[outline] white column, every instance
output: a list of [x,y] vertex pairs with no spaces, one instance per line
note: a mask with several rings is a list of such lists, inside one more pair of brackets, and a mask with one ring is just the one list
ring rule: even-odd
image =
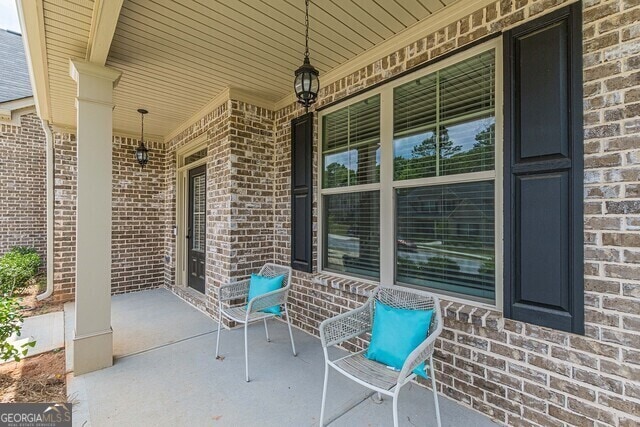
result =
[[113,104],[112,95],[121,73],[115,70],[80,60],[70,60],[70,73],[77,85],[76,107],[77,111],[77,197],[76,220],[76,279],[73,365],[75,376],[113,365],[113,350],[111,320],[111,257],[112,171],[112,114]]

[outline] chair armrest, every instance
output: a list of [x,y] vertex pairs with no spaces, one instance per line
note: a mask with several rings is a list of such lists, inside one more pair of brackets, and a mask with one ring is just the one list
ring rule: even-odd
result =
[[367,332],[371,330],[372,324],[371,303],[367,302],[363,306],[351,311],[347,312],[326,320],[321,323],[320,328],[320,334],[322,345],[324,348],[338,344]]
[[289,288],[288,286],[283,288],[272,291],[255,297],[248,302],[247,311],[247,315],[251,313],[259,311],[274,306],[278,306],[286,303]]
[[249,289],[249,279],[244,280],[229,284],[221,285],[218,290],[219,302],[234,300],[248,297]]

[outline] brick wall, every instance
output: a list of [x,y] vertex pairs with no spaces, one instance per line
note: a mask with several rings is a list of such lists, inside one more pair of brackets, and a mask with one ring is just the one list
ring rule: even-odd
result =
[[[437,345],[435,365],[439,391],[505,424],[527,426],[604,425],[625,426],[640,425],[640,219],[640,118],[640,83],[638,54],[640,49],[640,4],[637,0],[583,1],[584,48],[585,146],[585,336],[579,336],[506,319],[499,312],[443,300],[445,329]],[[325,105],[489,34],[501,31],[569,3],[561,0],[502,0],[494,3],[417,41],[322,89],[318,105]],[[295,272],[292,291],[293,319],[296,325],[316,335],[321,320],[360,305],[372,285],[325,275]],[[275,113],[276,200],[275,221],[276,261],[288,265],[290,251],[290,120],[304,112],[298,106],[292,105]],[[349,349],[363,347],[362,340],[348,344]],[[314,180],[317,188],[317,165],[314,165]],[[314,219],[319,216],[314,202]]]
[[[112,249],[112,293],[121,293],[162,286],[164,263],[163,256],[166,227],[165,167],[163,143],[144,141],[150,151],[150,161],[143,171],[134,159],[134,151],[139,143],[137,139],[113,136]],[[73,299],[75,290],[76,190],[76,139],[74,134],[54,132],[55,162],[54,253],[54,299],[64,301]]]
[[114,136],[113,144],[112,243],[112,293],[118,293],[135,291],[159,286],[163,284],[164,261],[163,257],[165,229],[165,192],[163,152],[163,144],[155,142],[144,142],[149,150],[150,162],[142,169],[133,155],[139,143],[138,139]]
[[176,150],[204,135],[207,147],[207,198],[206,285],[204,301],[195,293],[175,284],[175,239],[171,230],[166,237],[167,246],[164,254],[172,260],[165,268],[165,284],[173,289],[178,294],[213,314],[217,305],[214,290],[222,284],[248,276],[252,272],[256,272],[265,262],[273,261],[273,207],[274,183],[273,112],[265,109],[231,99],[171,140],[167,145],[166,159],[167,175],[167,194],[171,197],[168,208],[172,219],[171,228],[175,222],[175,196]]
[[[167,217],[170,218],[169,229],[165,237],[165,262],[164,284],[182,297],[212,314],[216,304],[213,294],[214,288],[220,285],[230,273],[228,225],[229,221],[229,194],[230,172],[229,161],[230,151],[229,144],[230,106],[227,101],[175,137],[166,144],[165,158],[167,207]],[[203,137],[207,148],[207,204],[206,275],[205,297],[201,297],[194,291],[188,292],[186,287],[176,281],[176,238],[173,234],[173,227],[176,223],[176,151]]]
[[19,126],[0,123],[0,256],[15,246],[27,246],[34,247],[42,257],[43,263],[46,262],[46,138],[39,119],[35,113],[21,115]]

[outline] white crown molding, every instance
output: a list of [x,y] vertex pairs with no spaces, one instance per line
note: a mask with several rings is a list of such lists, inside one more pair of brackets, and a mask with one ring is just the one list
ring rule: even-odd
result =
[[69,59],[70,69],[70,75],[75,82],[78,82],[79,77],[82,75],[86,75],[114,82],[112,87],[116,87],[122,74],[120,71],[107,67],[82,60],[74,59]]
[[15,126],[21,126],[20,117],[26,114],[37,112],[35,105],[34,97],[28,97],[0,103],[0,124],[7,124]]
[[267,109],[273,111],[275,107],[275,100],[269,100],[261,97],[250,91],[244,89],[236,88],[229,88],[229,99],[243,102],[259,107]]
[[35,102],[33,95],[28,97],[7,101],[0,103],[0,108],[3,109],[12,111],[34,106]]
[[261,97],[250,91],[244,89],[227,87],[204,106],[174,129],[164,137],[165,144],[171,140],[190,126],[215,109],[224,103],[233,100],[244,102],[252,105],[274,111],[275,106],[275,102]]
[[[77,129],[75,125],[58,123],[51,124],[52,132],[61,134],[65,133],[72,134],[77,134]],[[126,138],[139,139],[140,135],[139,133],[134,133],[128,130],[116,129],[112,129],[112,137],[121,137]],[[164,143],[164,139],[162,136],[153,134],[147,134],[145,131],[145,141],[157,142]]]
[[167,134],[164,138],[164,142],[167,143],[194,123],[219,106],[229,100],[229,88],[226,88],[204,106],[174,129]]

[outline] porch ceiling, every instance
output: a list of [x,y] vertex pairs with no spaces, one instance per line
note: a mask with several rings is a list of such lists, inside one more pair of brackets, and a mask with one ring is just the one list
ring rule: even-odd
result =
[[[304,0],[124,0],[106,64],[123,72],[120,82],[115,92],[114,129],[137,133],[139,128],[139,116],[135,110],[142,107],[151,111],[145,121],[145,128],[151,134],[165,136],[175,129],[227,88],[240,88],[267,102],[274,102],[292,94],[292,72],[300,65],[304,48]],[[456,0],[372,0],[365,3],[355,0],[314,0],[310,9],[310,42],[312,61],[323,75],[449,5]],[[94,12],[94,0],[43,0],[51,115],[54,124],[72,126],[75,122],[75,84],[69,76],[69,58],[86,58]]]

